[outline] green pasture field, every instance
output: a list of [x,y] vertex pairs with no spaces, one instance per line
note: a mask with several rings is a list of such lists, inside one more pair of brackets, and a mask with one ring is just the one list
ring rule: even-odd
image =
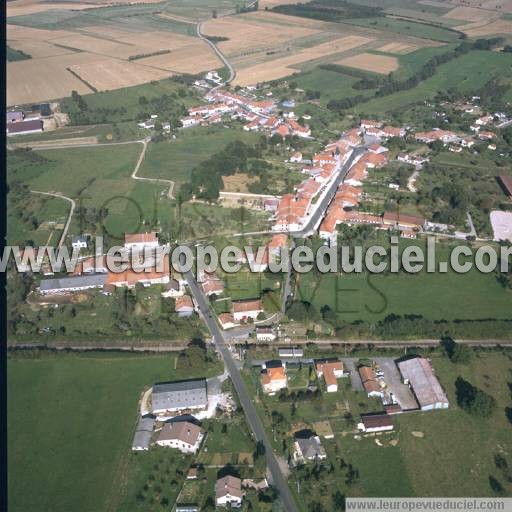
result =
[[381,98],[377,98],[356,106],[353,110],[358,113],[372,115],[398,110],[403,110],[413,104],[432,98],[439,92],[443,92],[452,88],[464,93],[470,93],[479,89],[495,76],[510,74],[510,68],[512,64],[512,54],[489,51],[472,51],[451,62],[439,66],[435,75],[421,83],[413,89],[398,92]]
[[[468,273],[460,274],[450,270],[446,273],[427,273],[425,269],[421,272],[416,274],[399,273],[385,275],[381,274],[354,273],[341,275],[332,273],[316,274],[312,272],[299,274],[295,298],[312,303],[318,311],[323,305],[328,305],[336,312],[338,319],[346,321],[364,320],[374,322],[382,319],[391,314],[403,315],[408,314],[416,314],[432,320],[479,319],[491,318],[502,319],[510,318],[512,307],[512,295],[500,286],[493,274],[483,274],[474,269]],[[449,261],[449,249],[438,244],[436,253],[437,261]],[[401,244],[402,249],[407,245],[416,245],[425,247],[424,243],[417,241],[408,241]]]
[[248,144],[254,144],[259,139],[260,135],[238,129],[229,129],[222,127],[198,127],[184,129],[180,131],[177,139],[150,145],[140,170],[140,176],[170,179],[179,183],[187,182],[190,178],[190,174],[193,168],[224,148],[229,143],[233,141],[242,141]]
[[[136,495],[151,472],[166,479],[162,486],[169,499],[175,499],[178,488],[169,486],[178,468],[185,469],[186,459],[172,450],[133,455],[131,451],[131,443],[137,419],[137,403],[142,391],[156,382],[181,378],[199,377],[208,373],[205,367],[195,376],[174,369],[176,356],[162,355],[127,355],[111,353],[90,353],[79,355],[13,356],[8,360],[8,438],[10,447],[8,461],[9,475],[9,511],[39,510],[68,511],[148,510],[148,504],[137,506]],[[161,471],[156,472],[151,466],[160,459]],[[34,421],[27,421],[28,410]],[[166,465],[171,469],[164,473]]]

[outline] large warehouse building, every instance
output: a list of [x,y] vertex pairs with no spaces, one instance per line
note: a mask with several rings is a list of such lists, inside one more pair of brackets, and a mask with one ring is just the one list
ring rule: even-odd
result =
[[448,408],[449,404],[448,400],[442,388],[434,374],[430,363],[425,359],[421,357],[417,357],[396,363],[400,372],[404,383],[410,386],[420,407],[421,410],[443,409]]
[[205,378],[200,380],[179,381],[159,384],[155,384],[152,389],[152,412],[156,414],[179,411],[203,409],[207,407],[207,386]]

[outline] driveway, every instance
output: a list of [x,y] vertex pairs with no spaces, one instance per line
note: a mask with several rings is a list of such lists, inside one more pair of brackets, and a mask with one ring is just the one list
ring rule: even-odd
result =
[[374,357],[374,359],[379,365],[384,373],[384,379],[389,389],[394,395],[403,410],[417,409],[418,405],[409,387],[402,383],[400,374],[398,368],[395,363],[393,358]]
[[364,389],[358,372],[355,366],[356,359],[352,358],[342,358],[343,363],[347,370],[350,371],[350,376],[352,389],[356,391],[363,391]]

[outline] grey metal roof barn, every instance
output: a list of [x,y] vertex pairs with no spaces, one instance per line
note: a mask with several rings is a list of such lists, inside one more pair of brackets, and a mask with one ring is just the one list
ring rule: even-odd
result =
[[427,360],[421,357],[417,357],[399,362],[397,364],[405,384],[409,384],[422,410],[448,408],[449,404],[448,400],[442,388],[433,372],[431,365]]
[[205,378],[196,380],[180,381],[165,383],[154,384],[152,392],[152,406],[153,412],[172,411],[183,409],[204,408],[207,404],[207,386]]
[[132,444],[132,450],[136,451],[141,450],[148,450],[150,443],[155,422],[155,418],[151,416],[147,416],[145,417],[141,417],[139,420]]
[[107,279],[107,274],[103,273],[104,274],[97,274],[80,276],[76,276],[41,280],[40,287],[41,293],[53,293],[83,290],[93,288],[102,288]]
[[303,438],[299,437],[295,439],[300,449],[301,453],[304,458],[309,460],[319,458],[325,458],[326,454],[325,450],[321,444],[319,437],[312,434],[310,438]]

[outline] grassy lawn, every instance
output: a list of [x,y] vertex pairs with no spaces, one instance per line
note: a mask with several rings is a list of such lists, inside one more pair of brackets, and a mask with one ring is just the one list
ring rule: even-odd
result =
[[[81,201],[82,207],[95,209],[106,208],[108,212],[103,224],[111,235],[123,239],[125,232],[134,232],[144,229],[143,223],[159,216],[166,221],[174,209],[172,203],[166,199],[161,199],[161,193],[166,187],[149,183],[137,182],[130,177],[142,147],[139,143],[119,146],[65,149],[40,151],[37,154],[45,159],[33,165],[20,154],[9,153],[8,166],[10,171],[9,180],[23,183],[31,189],[47,192],[57,192]],[[71,235],[80,233],[79,220],[75,215],[69,234]],[[18,236],[15,224],[8,232]]]
[[[512,295],[500,286],[492,274],[482,274],[476,269],[462,275],[453,271],[429,273],[425,271],[416,274],[398,273],[385,275],[381,274],[357,274],[353,273],[341,275],[332,273],[321,274],[305,273],[300,275],[295,298],[311,302],[318,310],[327,303],[337,314],[338,318],[346,321],[363,320],[374,322],[393,313],[398,315],[417,314],[432,320],[476,319],[493,318],[510,318]],[[437,261],[449,261],[448,247],[437,245]],[[411,244],[419,245],[423,242],[402,242],[402,248]]]
[[140,171],[141,176],[170,179],[180,183],[188,181],[193,168],[210,157],[215,153],[220,151],[230,142],[239,140],[249,144],[254,144],[261,135],[244,131],[239,129],[227,129],[223,127],[199,127],[181,130],[176,140],[168,141],[150,145]]
[[239,414],[228,421],[209,421],[205,427],[208,431],[207,438],[197,458],[197,462],[208,465],[225,465],[252,464],[255,445],[244,419],[243,415]]
[[[165,479],[165,487],[169,498],[178,490],[168,485],[175,476],[175,468],[184,466],[184,458],[173,456],[171,451],[132,455],[130,448],[137,415],[137,402],[143,389],[159,381],[200,376],[208,373],[204,367],[193,376],[188,368],[184,374],[179,368],[174,370],[175,356],[163,355],[118,355],[112,354],[62,355],[31,357],[11,357],[8,362],[8,383],[9,495],[11,512],[49,510],[55,511],[134,510],[135,497],[154,464],[161,458],[162,471],[152,470],[159,477],[164,476],[165,465],[173,469]],[[38,421],[27,421],[28,410]]]
[[314,70],[295,75],[293,77],[293,81],[297,83],[298,87],[305,90],[321,91],[320,101],[324,107],[330,99],[339,99],[357,94],[370,95],[370,91],[355,91],[351,86],[359,80],[354,77],[332,71],[326,70],[319,68],[315,68]]
[[512,58],[510,54],[488,51],[472,51],[453,61],[439,66],[434,76],[422,82],[415,88],[389,95],[384,98],[380,98],[358,105],[355,109],[358,113],[377,114],[397,110],[402,110],[409,105],[434,97],[438,91],[444,91],[453,88],[463,93],[467,93],[477,90],[485,85],[493,76],[509,73],[512,65]]
[[250,272],[247,267],[243,267],[240,272],[223,274],[221,278],[223,279],[226,285],[224,295],[230,297],[234,300],[257,298],[261,297],[266,290],[272,290],[279,294],[282,278],[281,274],[274,274],[263,272]]

